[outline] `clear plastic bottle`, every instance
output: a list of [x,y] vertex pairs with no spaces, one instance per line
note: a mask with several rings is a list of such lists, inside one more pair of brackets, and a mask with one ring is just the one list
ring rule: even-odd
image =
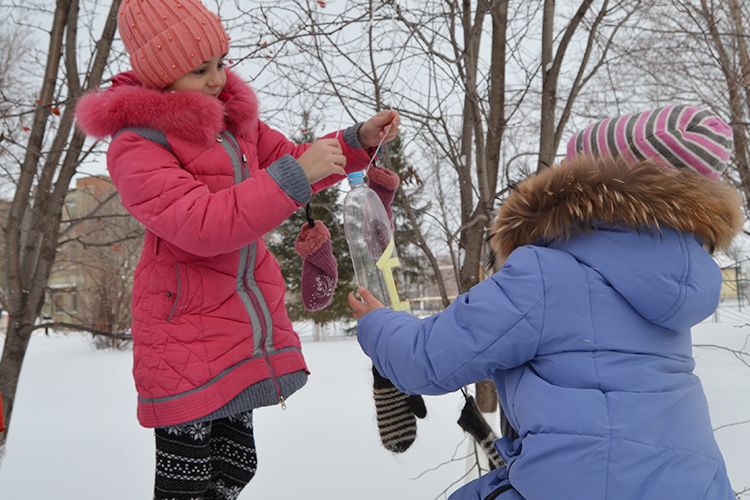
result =
[[351,188],[343,202],[345,236],[348,244],[358,285],[372,291],[375,297],[395,310],[409,310],[408,301],[402,301],[399,297],[393,272],[400,264],[395,249],[390,220],[378,195],[366,185],[363,172],[352,172],[347,175]]

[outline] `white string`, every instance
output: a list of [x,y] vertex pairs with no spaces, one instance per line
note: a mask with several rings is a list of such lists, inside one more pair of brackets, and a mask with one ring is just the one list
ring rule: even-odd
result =
[[385,139],[386,138],[391,127],[390,122],[385,129],[382,137],[376,147],[374,153],[371,157],[370,161],[367,166],[364,170],[365,174],[367,172],[377,156],[382,145]]

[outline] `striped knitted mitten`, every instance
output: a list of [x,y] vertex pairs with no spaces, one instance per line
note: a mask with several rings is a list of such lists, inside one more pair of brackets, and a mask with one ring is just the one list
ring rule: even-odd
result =
[[415,440],[417,428],[415,417],[422,418],[426,417],[426,409],[423,398],[418,395],[408,395],[402,392],[387,379],[381,376],[373,366],[372,371],[374,379],[373,389],[377,418],[378,428],[382,443],[387,450],[396,453],[401,453],[407,450]]
[[480,446],[487,456],[491,469],[496,469],[505,465],[494,444],[497,437],[492,429],[482,415],[477,405],[473,396],[467,396],[465,404],[457,423],[465,432],[469,433]]

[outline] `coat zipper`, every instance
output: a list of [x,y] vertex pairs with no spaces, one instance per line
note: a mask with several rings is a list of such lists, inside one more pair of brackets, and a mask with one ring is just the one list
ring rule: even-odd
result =
[[[247,276],[249,268],[249,256],[250,252],[247,253],[243,267],[242,282],[244,289],[251,301],[254,311],[258,317],[261,327],[261,334],[260,347],[262,351],[264,360],[271,374],[272,380],[276,389],[277,397],[282,409],[286,409],[285,397],[282,392],[281,386],[272,364],[271,364],[266,346],[266,341],[268,337],[268,333],[266,323],[266,316],[260,304],[260,299],[252,288],[247,284]],[[236,156],[230,155],[230,159],[234,164],[235,158],[240,161],[240,166],[243,180],[249,177],[249,169],[246,155],[242,152],[241,148],[229,131],[225,131],[217,137],[217,141],[222,143],[225,138]]]
[[[281,406],[282,410],[286,410],[286,405],[284,396],[274,368],[270,361],[266,346],[266,341],[268,337],[268,332],[266,324],[266,321],[261,321],[261,338],[260,345],[263,352],[265,361],[271,374],[272,381],[274,382],[278,400]],[[243,284],[251,299],[256,310],[261,309],[259,302],[260,298],[255,293],[251,286],[247,282],[247,271],[249,267],[248,263],[249,257],[249,251],[245,262],[243,278]],[[266,320],[265,315],[263,315],[263,319]]]

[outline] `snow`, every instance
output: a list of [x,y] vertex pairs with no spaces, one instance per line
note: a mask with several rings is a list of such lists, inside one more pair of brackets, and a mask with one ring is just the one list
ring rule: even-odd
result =
[[[280,500],[296,498],[325,499],[437,499],[456,489],[467,472],[467,462],[462,460],[472,449],[456,423],[463,401],[459,394],[426,398],[428,417],[418,423],[418,439],[404,455],[389,454],[379,443],[372,400],[370,365],[352,337],[320,342],[305,340],[303,350],[313,373],[306,387],[290,398],[286,411],[274,406],[256,411],[255,426],[260,470],[241,497]],[[23,370],[5,461],[0,468],[0,498],[31,500],[54,498],[84,500],[93,499],[127,500],[152,498],[153,442],[152,431],[139,427],[135,419],[135,394],[131,379],[131,352],[94,351],[83,336],[34,335]],[[714,425],[717,439],[724,454],[735,490],[750,488],[750,423],[729,425],[750,420],[750,367],[744,365],[731,353],[721,349],[696,347],[697,371],[705,386]],[[744,315],[720,314],[721,323],[706,321],[694,329],[694,343],[740,348],[749,340],[750,328]]]

